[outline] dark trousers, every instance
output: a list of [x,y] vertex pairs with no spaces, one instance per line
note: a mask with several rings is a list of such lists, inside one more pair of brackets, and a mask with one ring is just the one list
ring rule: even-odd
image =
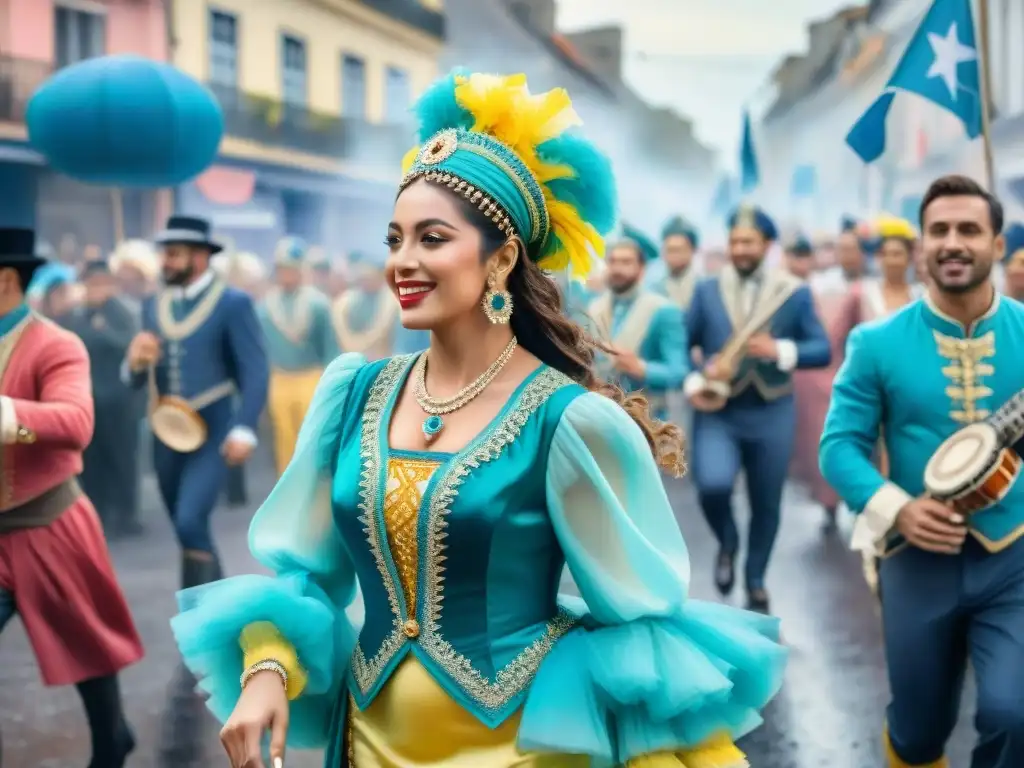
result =
[[780,507],[795,436],[795,404],[791,395],[775,401],[750,405],[731,403],[717,413],[694,413],[692,440],[692,472],[704,515],[723,551],[734,554],[739,550],[740,539],[732,503],[737,476],[742,468],[746,477],[750,514],[745,578],[747,589],[763,589],[766,572],[780,523]]
[[134,401],[126,400],[98,400],[94,403],[95,423],[93,439],[83,454],[83,471],[80,477],[82,488],[95,507],[108,533],[124,529],[135,523],[138,519],[140,470],[138,413]]
[[883,560],[880,569],[884,634],[892,699],[887,712],[887,724],[893,749],[903,762],[916,766],[940,760],[958,716],[963,681],[968,660],[974,671],[978,694],[975,724],[979,737],[970,768],[1016,768],[1024,764],[1024,548],[1024,540],[1019,540],[1001,553],[991,554],[969,536],[961,555],[938,555],[909,547]]
[[200,412],[208,426],[208,440],[198,451],[186,454],[177,452],[167,447],[154,437],[153,460],[159,491],[172,522],[182,550],[215,554],[215,549],[210,528],[211,517],[223,491],[228,469],[221,452],[223,442],[229,430],[232,416],[231,400],[223,399]]

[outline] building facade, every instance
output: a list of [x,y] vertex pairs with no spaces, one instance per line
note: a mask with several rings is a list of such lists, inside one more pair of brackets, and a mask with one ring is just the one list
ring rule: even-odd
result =
[[445,37],[445,18],[442,0],[295,0],[288,2],[241,0],[174,0],[170,31],[176,65],[211,87],[225,110],[226,133],[218,163],[204,175],[178,189],[178,207],[184,211],[211,216],[220,234],[239,247],[268,256],[278,238],[285,233],[298,235],[333,252],[379,248],[400,173],[400,159],[414,141],[409,109],[416,97],[438,75]]
[[[931,180],[944,173],[963,172],[984,179],[983,143],[966,139],[962,125],[954,117],[917,96],[902,94],[896,100],[887,124],[887,147],[884,155],[868,167],[844,143],[848,131],[882,91],[930,5],[930,0],[873,0],[864,7],[842,12],[809,28],[809,46],[806,55],[787,57],[774,72],[774,99],[760,121],[757,139],[763,179],[758,195],[771,201],[792,224],[807,229],[834,229],[843,215],[869,216],[883,211],[915,219],[921,195]],[[1024,176],[1024,118],[1024,54],[1014,43],[1024,32],[1024,6],[1015,0],[990,0],[990,59],[995,117],[992,129],[1000,191],[1006,199],[1013,180]],[[797,177],[812,168],[814,184],[796,185]],[[1011,207],[1020,203],[1010,198]]]
[[79,184],[46,168],[42,158],[29,148],[24,120],[26,106],[32,94],[54,71],[85,59],[106,54],[130,53],[165,60],[168,53],[164,4],[159,0],[134,0],[130,3],[111,0],[0,0],[0,199],[0,213],[6,226],[35,226],[42,240],[64,251],[90,249],[109,250],[118,238],[146,235],[168,205],[155,192],[119,191]]

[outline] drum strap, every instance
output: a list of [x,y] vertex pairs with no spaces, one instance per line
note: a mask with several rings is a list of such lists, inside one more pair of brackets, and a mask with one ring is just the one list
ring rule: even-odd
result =
[[75,478],[69,478],[55,487],[28,501],[0,513],[0,535],[20,530],[43,527],[52,523],[82,496],[82,491]]
[[[232,381],[224,381],[206,390],[187,400],[189,407],[196,411],[200,410],[224,398],[236,394],[237,388]],[[159,404],[160,396],[156,380],[155,366],[150,366],[148,370],[148,384],[150,405],[149,410],[151,414]]]

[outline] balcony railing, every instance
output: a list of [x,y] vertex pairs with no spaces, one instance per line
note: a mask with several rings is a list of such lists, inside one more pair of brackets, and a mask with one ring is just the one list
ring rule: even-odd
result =
[[445,19],[444,14],[425,7],[415,0],[362,0],[366,5],[397,20],[437,38],[444,39],[445,35]]
[[54,71],[51,63],[43,61],[13,58],[0,56],[0,121],[23,123],[28,102],[38,88]]
[[229,86],[211,84],[210,88],[218,98],[223,110],[227,135],[266,145],[280,146],[315,155],[342,160],[398,166],[404,154],[413,144],[413,130],[411,126],[374,124],[361,120],[316,113],[300,106],[290,105],[268,97],[250,94]]

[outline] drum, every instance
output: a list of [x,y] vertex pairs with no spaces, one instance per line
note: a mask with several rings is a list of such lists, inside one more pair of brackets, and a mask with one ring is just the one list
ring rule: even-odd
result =
[[150,401],[149,412],[149,421],[153,434],[166,446],[180,453],[192,453],[204,445],[208,438],[208,428],[205,421],[189,401],[176,396],[161,396],[158,392],[156,380],[155,367],[151,366],[148,371],[148,384]]
[[981,511],[1001,501],[1012,487],[1021,469],[1021,458],[1013,449],[1002,446],[997,429],[987,422],[980,422],[963,427],[942,443],[925,468],[925,488],[932,497],[949,505],[961,514],[968,515]]
[[162,396],[154,403],[150,410],[149,419],[153,433],[163,444],[175,451],[182,453],[192,453],[204,445],[208,438],[208,428],[203,418],[182,398],[171,396]]

